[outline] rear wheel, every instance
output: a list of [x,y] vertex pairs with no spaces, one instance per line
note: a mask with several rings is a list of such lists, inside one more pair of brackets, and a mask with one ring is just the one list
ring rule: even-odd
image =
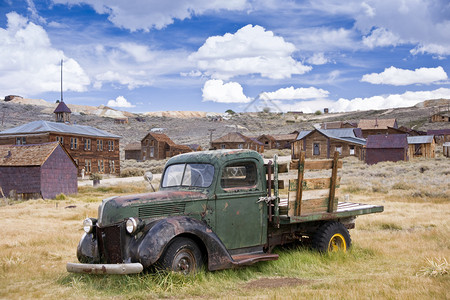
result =
[[195,242],[191,239],[182,237],[178,237],[173,240],[166,249],[159,261],[159,265],[164,269],[185,274],[185,275],[193,273],[197,271],[201,268],[203,264],[201,251]]
[[350,235],[347,229],[342,223],[338,222],[328,222],[321,226],[313,237],[312,244],[314,248],[322,252],[334,252],[341,251],[346,252],[350,248],[351,244],[351,240]]

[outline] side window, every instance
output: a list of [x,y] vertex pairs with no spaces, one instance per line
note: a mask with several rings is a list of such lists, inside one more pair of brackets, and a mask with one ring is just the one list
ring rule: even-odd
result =
[[320,144],[318,143],[314,143],[313,146],[313,155],[320,155]]
[[223,171],[221,177],[221,187],[224,189],[231,188],[252,187],[257,184],[257,169],[255,163],[251,162],[241,162],[226,166]]

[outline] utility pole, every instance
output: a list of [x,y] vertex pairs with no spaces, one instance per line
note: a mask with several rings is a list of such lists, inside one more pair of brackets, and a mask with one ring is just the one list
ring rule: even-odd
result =
[[63,59],[61,59],[61,102],[63,102]]
[[208,130],[210,133],[210,147],[209,147],[211,151],[212,147],[212,135],[215,130],[216,132],[216,129],[208,129]]

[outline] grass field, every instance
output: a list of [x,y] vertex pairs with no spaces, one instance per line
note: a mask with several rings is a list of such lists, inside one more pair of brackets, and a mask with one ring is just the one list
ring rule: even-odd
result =
[[341,196],[355,202],[384,205],[384,213],[358,217],[355,229],[351,230],[353,248],[348,253],[320,254],[302,247],[278,248],[279,261],[263,262],[243,269],[208,272],[203,271],[193,276],[183,276],[165,272],[122,276],[103,276],[68,274],[65,269],[66,262],[76,262],[76,246],[83,232],[81,224],[83,218],[96,216],[98,206],[102,199],[113,195],[145,192],[150,190],[146,185],[103,187],[83,187],[77,196],[59,197],[63,200],[36,200],[0,206],[0,227],[3,231],[0,243],[0,298],[12,299],[49,298],[108,298],[131,299],[172,298],[203,298],[317,299],[450,299],[450,159],[439,158],[402,163],[384,163],[369,167],[356,160],[345,159],[342,173]]

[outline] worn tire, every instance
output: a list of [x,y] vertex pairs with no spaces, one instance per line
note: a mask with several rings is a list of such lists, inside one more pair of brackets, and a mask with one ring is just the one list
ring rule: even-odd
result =
[[202,254],[199,248],[196,243],[192,240],[188,238],[182,237],[177,237],[170,242],[163,254],[158,262],[158,266],[163,269],[167,270],[181,273],[186,275],[194,273],[202,268],[203,264]]
[[318,228],[317,232],[314,235],[312,241],[312,246],[317,250],[323,252],[331,252],[342,251],[344,252],[351,247],[351,240],[350,235],[347,229],[342,223],[338,222],[327,222]]

